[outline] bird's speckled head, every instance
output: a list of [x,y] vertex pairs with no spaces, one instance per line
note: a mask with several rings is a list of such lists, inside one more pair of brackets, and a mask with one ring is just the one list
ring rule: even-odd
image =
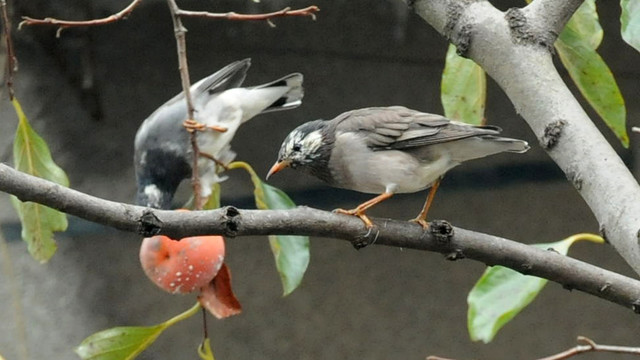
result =
[[304,169],[325,180],[327,171],[326,166],[331,153],[330,148],[332,140],[326,130],[329,122],[322,120],[315,120],[304,124],[293,130],[284,141],[280,149],[277,161],[268,173],[267,178],[287,167]]
[[321,150],[325,144],[325,140],[323,137],[323,130],[326,126],[326,122],[322,120],[315,120],[304,124],[293,130],[284,141],[279,152],[278,158],[278,162],[286,161],[289,167],[294,168],[307,165],[313,162],[319,157],[323,155]]

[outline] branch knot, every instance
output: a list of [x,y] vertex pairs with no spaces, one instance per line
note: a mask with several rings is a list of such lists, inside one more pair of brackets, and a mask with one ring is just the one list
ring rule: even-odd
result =
[[138,233],[144,237],[150,237],[156,235],[161,231],[163,226],[163,222],[155,215],[151,209],[146,209],[143,213],[138,220]]
[[551,53],[553,50],[553,44],[557,38],[557,34],[533,26],[521,8],[511,8],[506,11],[504,16],[508,23],[511,33],[511,37],[514,44],[519,44],[541,46]]
[[232,237],[236,237],[239,227],[238,220],[237,218],[241,215],[238,209],[232,206],[227,206],[225,209],[224,221],[225,227],[225,236]]
[[542,147],[546,150],[550,150],[556,146],[560,139],[562,135],[563,129],[568,123],[564,120],[558,120],[548,124],[545,128],[544,133],[540,141]]
[[449,242],[453,236],[454,232],[453,228],[450,223],[444,220],[432,220],[429,225],[429,229],[432,235],[436,241],[443,243]]

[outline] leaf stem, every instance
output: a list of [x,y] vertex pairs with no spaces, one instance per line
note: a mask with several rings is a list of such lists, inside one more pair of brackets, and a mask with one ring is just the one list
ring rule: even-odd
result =
[[161,324],[164,328],[167,328],[173,325],[194,315],[199,311],[201,307],[199,302],[196,302],[194,306],[182,313],[177,315]]
[[568,241],[572,244],[577,241],[579,241],[583,240],[601,244],[605,243],[605,240],[600,236],[595,234],[589,233],[578,233],[566,238],[566,241]]
[[249,173],[251,177],[256,177],[258,176],[254,169],[247,163],[242,161],[237,161],[233,162],[228,165],[228,169],[236,169],[241,168],[245,170]]

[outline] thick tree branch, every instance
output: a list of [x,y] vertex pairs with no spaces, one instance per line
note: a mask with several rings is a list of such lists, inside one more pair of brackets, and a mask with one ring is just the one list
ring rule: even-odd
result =
[[0,164],[0,191],[15,195],[22,201],[33,201],[94,222],[147,236],[154,234],[164,234],[174,238],[206,234],[220,234],[230,237],[245,235],[293,234],[337,238],[350,241],[355,245],[368,243],[444,253],[449,260],[469,258],[491,265],[502,265],[523,273],[545,278],[563,285],[566,289],[576,289],[621,305],[640,313],[640,281],[629,278],[559,254],[501,238],[458,228],[452,228],[445,222],[433,222],[429,231],[424,231],[421,226],[407,222],[375,218],[376,228],[368,232],[358,218],[304,207],[288,210],[240,210],[230,207],[207,211],[184,212],[157,210],[100,199],[15,170],[4,164]]
[[[562,80],[554,66],[546,36],[540,37],[539,28],[553,29],[565,23],[567,15],[579,5],[577,0],[565,1],[558,14],[550,13],[546,0],[534,0],[540,4],[527,9],[527,12],[517,11],[500,12],[487,1],[440,1],[418,0],[410,3],[418,14],[438,31],[452,40],[468,56],[480,65],[502,88],[539,139],[540,144],[563,171],[593,212],[599,223],[602,235],[609,241],[636,272],[640,273],[640,187],[630,172],[590,119]],[[537,8],[538,14],[531,14]]]
[[536,29],[540,34],[548,34],[552,42],[548,45],[552,45],[574,13],[580,7],[584,0],[567,0],[563,1],[549,0],[535,0],[525,7],[523,11],[527,17],[531,18],[532,27]]

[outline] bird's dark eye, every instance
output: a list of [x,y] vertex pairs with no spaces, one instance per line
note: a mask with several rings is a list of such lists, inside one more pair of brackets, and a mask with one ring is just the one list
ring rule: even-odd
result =
[[301,145],[299,144],[294,144],[292,148],[293,151],[297,152],[301,150]]

